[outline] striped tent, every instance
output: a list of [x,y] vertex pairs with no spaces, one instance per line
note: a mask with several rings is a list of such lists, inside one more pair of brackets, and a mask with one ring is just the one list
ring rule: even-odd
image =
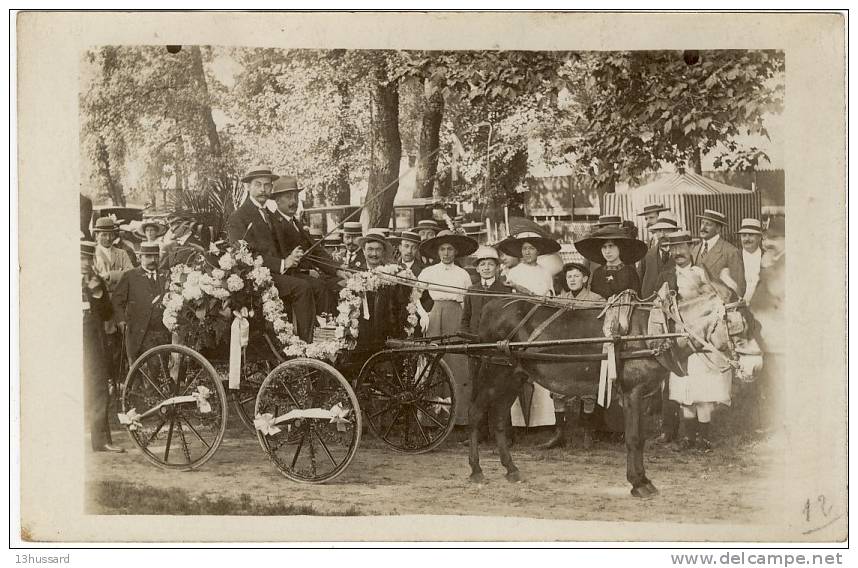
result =
[[723,234],[728,240],[736,242],[735,232],[739,230],[742,219],[747,217],[760,218],[761,212],[761,198],[759,193],[721,183],[694,173],[687,172],[682,174],[676,173],[659,174],[654,181],[641,186],[603,195],[602,214],[617,214],[628,220],[632,220],[638,226],[640,239],[648,241],[649,234],[641,218],[636,215],[643,210],[644,206],[655,203],[664,205],[676,214],[681,226],[696,234],[698,223],[696,217],[706,209],[715,209],[727,215],[728,225]]

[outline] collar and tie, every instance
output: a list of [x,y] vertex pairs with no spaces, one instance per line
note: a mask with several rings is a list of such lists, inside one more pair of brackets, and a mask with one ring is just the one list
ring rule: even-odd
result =
[[490,286],[494,283],[494,279],[487,280],[483,279],[485,280],[482,280],[482,286],[486,289],[490,288]]

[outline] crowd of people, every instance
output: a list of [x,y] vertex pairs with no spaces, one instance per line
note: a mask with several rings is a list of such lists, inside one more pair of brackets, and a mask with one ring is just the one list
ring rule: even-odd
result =
[[[327,235],[302,225],[298,213],[298,180],[292,176],[279,176],[267,167],[254,167],[242,178],[248,197],[229,217],[226,238],[231,242],[246,241],[255,255],[260,255],[289,311],[298,336],[311,343],[322,315],[336,313],[339,289],[352,271],[370,270],[392,262],[409,269],[423,293],[418,309],[420,323],[416,332],[428,336],[462,335],[467,338],[479,335],[482,309],[491,296],[472,292],[550,296],[586,305],[598,304],[627,289],[644,299],[666,285],[681,298],[692,298],[709,286],[728,303],[740,300],[750,304],[764,280],[760,272],[780,258],[768,259],[761,246],[764,230],[759,219],[743,219],[740,231],[741,251],[722,236],[728,221],[722,212],[708,209],[698,217],[698,238],[683,230],[676,215],[663,205],[651,204],[640,213],[651,237],[649,244],[639,240],[635,224],[614,215],[602,215],[589,235],[574,244],[584,261],[567,263],[556,275],[537,259],[558,253],[561,247],[555,240],[533,231],[514,234],[490,244],[480,223],[443,224],[428,218],[403,231],[379,227],[364,230],[360,222],[345,221],[337,232]],[[94,451],[123,451],[111,442],[107,418],[111,381],[118,384],[123,360],[131,362],[151,346],[171,341],[162,321],[160,299],[165,290],[168,267],[182,261],[186,246],[198,233],[199,226],[187,222],[168,227],[151,220],[139,225],[141,244],[132,251],[117,236],[118,226],[110,217],[97,220],[93,228],[95,242],[81,241],[85,369],[89,427]],[[731,371],[714,371],[702,361],[691,358],[686,376],[672,375],[663,388],[660,443],[675,442],[677,449],[710,449],[712,413],[718,406],[731,404]],[[596,394],[570,399],[553,395],[536,384],[513,405],[509,426],[554,426],[553,436],[542,446],[549,448],[570,444],[573,412],[584,427],[584,447],[592,446],[599,430],[611,430],[612,417],[596,404]],[[365,309],[360,323],[359,346],[370,348],[391,337],[401,337],[411,288],[401,284],[366,293]],[[456,401],[455,424],[467,427],[469,406],[480,367],[479,360],[449,353],[445,358],[453,374]]]

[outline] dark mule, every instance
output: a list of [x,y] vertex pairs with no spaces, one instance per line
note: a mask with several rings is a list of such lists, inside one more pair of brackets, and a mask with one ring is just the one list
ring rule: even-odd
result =
[[[542,305],[533,310],[537,302],[525,299],[511,301],[507,298],[494,300],[484,307],[481,321],[480,342],[499,342],[499,353],[487,358],[475,386],[477,390],[469,412],[471,482],[483,482],[483,474],[479,464],[478,428],[487,414],[496,418],[495,433],[498,452],[508,480],[521,481],[521,474],[511,459],[506,436],[505,419],[524,381],[531,379],[552,392],[568,396],[594,395],[598,389],[601,361],[595,359],[603,353],[603,343],[577,344],[504,351],[504,342],[520,342],[603,337],[604,319],[598,318],[604,307],[567,309],[547,325],[542,325],[559,310],[556,306]],[[617,343],[617,378],[613,387],[618,390],[624,414],[627,460],[627,479],[632,485],[631,495],[642,497],[653,496],[658,492],[646,475],[643,461],[644,435],[642,422],[646,397],[657,393],[670,370],[681,372],[688,355],[701,345],[681,338],[666,344],[666,340],[630,341]],[[713,293],[679,305],[678,310],[686,330],[704,341],[709,351],[750,353],[755,350],[743,328],[731,339],[723,302]],[[647,335],[651,311],[661,309],[627,296],[622,303],[635,305],[626,316],[624,335]],[[544,355],[591,355],[594,360],[574,360],[553,359]],[[729,363],[727,356],[712,353],[709,357],[722,366]],[[620,353],[631,354],[636,358],[624,359]],[[731,330],[741,327],[732,322]],[[735,349],[738,343],[742,344],[742,350]],[[666,298],[664,289],[660,297]]]

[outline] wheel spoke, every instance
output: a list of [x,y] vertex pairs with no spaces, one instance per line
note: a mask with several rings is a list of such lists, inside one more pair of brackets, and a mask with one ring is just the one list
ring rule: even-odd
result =
[[183,453],[186,459],[189,464],[191,463],[191,459],[190,452],[184,432],[181,423],[181,418],[179,415],[178,420],[178,431],[180,439],[182,445]]
[[406,388],[405,384],[400,376],[398,367],[396,359],[391,358],[390,364],[392,368],[395,377],[400,386],[403,390]]
[[401,406],[399,406],[395,414],[393,419],[382,436],[383,439],[387,439],[389,434],[399,417],[401,413]]
[[166,418],[163,418],[149,438],[147,440],[145,444],[147,448],[150,442],[151,443],[154,438],[158,435],[166,422]]
[[431,441],[427,435],[419,419],[416,409],[412,406],[410,409],[414,417],[414,419],[422,436],[428,445]]
[[142,366],[137,369],[144,377],[151,386],[156,390],[163,400],[170,398],[161,391],[161,390],[143,369]]
[[431,389],[439,385],[446,384],[448,380],[444,379],[442,379],[437,382],[430,385],[428,385],[424,387],[419,390],[419,395],[421,396]]
[[425,377],[431,377],[434,371],[437,366],[438,361],[440,361],[441,355],[437,355],[432,358],[431,362],[426,365],[421,371],[420,376],[415,380],[415,385],[419,385],[423,381]]
[[165,448],[164,459],[164,463],[168,463],[169,452],[171,444],[175,421],[175,416],[171,415],[167,438]]
[[336,462],[332,454],[319,433],[314,429],[313,431],[320,443],[323,449],[330,461],[333,467],[336,468],[338,464]]
[[443,429],[446,427],[446,426],[436,419],[432,414],[428,412],[418,403],[417,405],[418,407],[423,413],[426,416],[432,421],[439,427]]
[[181,394],[181,396],[183,396],[187,394],[190,388],[204,371],[205,370],[201,369],[195,374],[193,379],[188,381],[183,390]]
[[300,453],[303,447],[303,445],[307,437],[308,432],[309,431],[305,430],[300,440],[290,466],[290,469],[294,469],[295,465],[297,462]]
[[181,418],[189,428],[199,441],[205,445],[207,449],[210,449],[211,447],[200,435],[187,418],[181,416]]
[[389,411],[395,404],[395,402],[392,402],[386,406],[383,410],[376,412],[370,415],[368,415],[368,419],[372,420],[373,419]]

